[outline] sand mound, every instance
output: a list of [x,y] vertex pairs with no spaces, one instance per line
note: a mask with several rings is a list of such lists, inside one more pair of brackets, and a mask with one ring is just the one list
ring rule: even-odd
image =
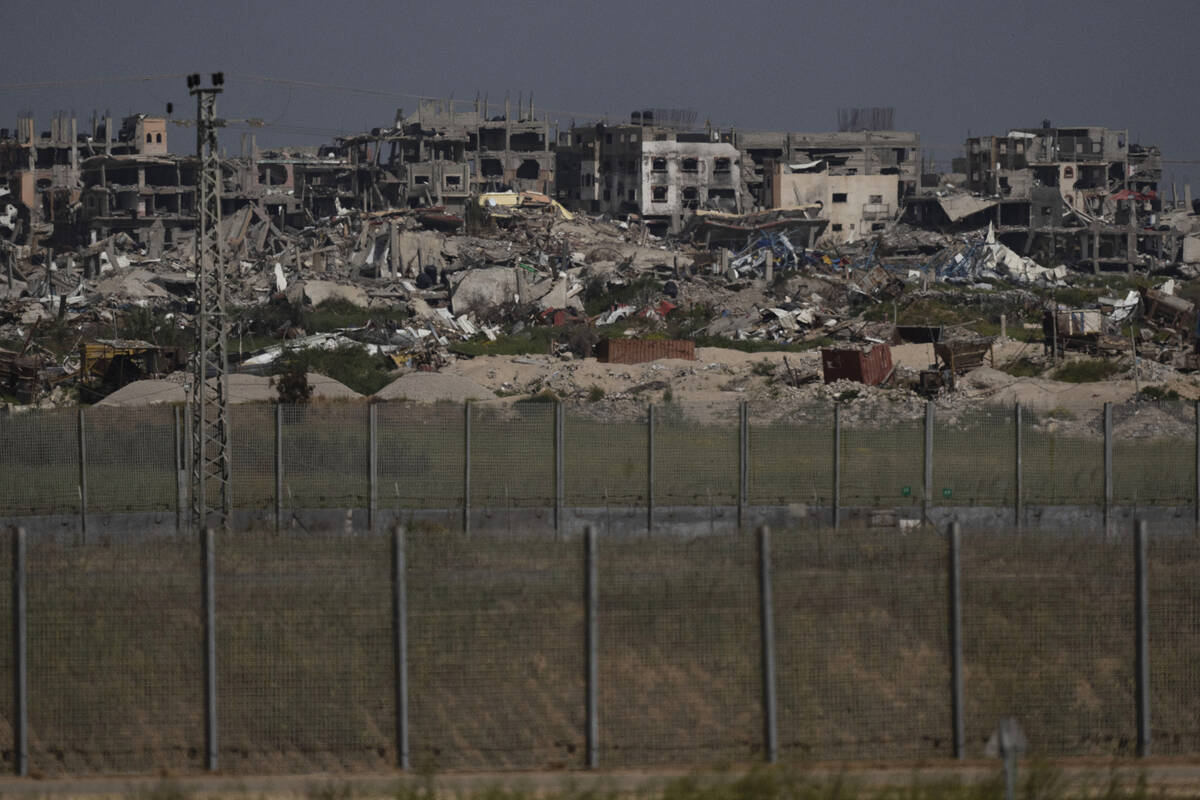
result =
[[184,387],[181,383],[165,380],[140,380],[129,384],[107,396],[95,405],[113,407],[133,407],[160,404],[184,403],[187,399]]
[[399,378],[375,394],[375,398],[381,400],[392,400],[405,399],[417,402],[430,403],[440,401],[463,402],[467,400],[483,400],[495,398],[495,394],[479,384],[465,377],[431,372],[414,372]]

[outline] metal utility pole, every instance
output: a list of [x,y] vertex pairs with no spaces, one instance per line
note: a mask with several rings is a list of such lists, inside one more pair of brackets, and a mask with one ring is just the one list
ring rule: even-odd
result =
[[227,381],[227,358],[226,273],[219,231],[221,172],[217,137],[216,96],[222,91],[223,73],[213,73],[211,88],[201,88],[198,73],[187,78],[189,93],[197,98],[197,157],[199,162],[196,199],[197,222],[196,237],[196,263],[198,306],[195,322],[196,344],[191,402],[192,416],[192,521],[200,532],[209,527],[209,513],[215,513],[219,527],[228,527],[232,516],[232,496]]

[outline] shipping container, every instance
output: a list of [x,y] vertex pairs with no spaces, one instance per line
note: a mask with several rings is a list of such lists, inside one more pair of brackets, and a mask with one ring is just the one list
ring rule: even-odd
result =
[[597,357],[600,362],[633,364],[669,358],[674,359],[695,360],[695,343],[689,340],[653,340],[616,338],[601,340],[596,348]]
[[886,344],[876,344],[869,352],[857,348],[841,349],[822,349],[822,365],[825,384],[840,380],[849,380],[871,385],[875,385],[885,382],[892,376],[893,367],[890,347]]

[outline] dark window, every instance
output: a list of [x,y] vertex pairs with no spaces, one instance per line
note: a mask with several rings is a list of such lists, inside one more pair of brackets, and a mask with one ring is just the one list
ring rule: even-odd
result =
[[152,143],[152,137],[151,133],[148,132],[146,135],[146,142],[148,143]]
[[697,208],[699,200],[699,190],[695,187],[684,187],[682,191],[682,205],[686,208]]
[[699,163],[698,159],[689,157],[682,160],[682,170],[685,172],[699,172]]
[[668,186],[652,186],[652,198],[654,202],[666,202],[668,198]]
[[529,159],[522,161],[516,172],[517,179],[536,179],[539,177],[540,169],[537,161]]
[[870,195],[869,199],[869,203],[874,204],[883,204],[883,195]]
[[847,193],[833,193],[832,198],[832,203],[843,203],[847,202]]
[[842,231],[843,227],[841,223],[835,223],[831,225],[831,229],[834,231]]
[[719,173],[728,173],[731,169],[731,163],[730,158],[720,157],[714,159],[714,172]]
[[657,172],[663,172],[667,171],[667,161],[665,157],[654,157],[652,160],[652,171]]

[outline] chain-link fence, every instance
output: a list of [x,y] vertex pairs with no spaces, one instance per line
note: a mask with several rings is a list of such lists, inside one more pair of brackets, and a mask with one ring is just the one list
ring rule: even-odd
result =
[[195,535],[64,543],[62,536],[8,532],[0,535],[0,687],[0,758],[10,767],[49,775],[218,769],[227,773],[380,770],[402,765],[415,770],[581,769],[589,766],[702,765],[749,762],[980,757],[999,717],[1014,716],[1027,734],[1032,756],[1200,754],[1200,708],[1195,666],[1200,655],[1200,550],[1192,536],[994,534],[856,529],[642,537],[619,535],[465,535],[397,528],[387,533],[216,533],[211,560]]
[[[1195,404],[1142,402],[1092,409],[955,408],[901,404],[886,412],[852,403],[787,410],[732,403],[712,405],[509,402],[416,404],[407,402],[236,406],[231,409],[232,497],[243,527],[273,518],[279,528],[322,521],[432,520],[454,530],[513,530],[531,525],[561,532],[573,520],[632,530],[746,527],[760,521],[833,525],[883,509],[902,519],[946,521],[945,510],[991,509],[1006,523],[1036,526],[1044,509],[1085,510],[1079,525],[1116,518],[1115,510],[1200,508],[1200,438]],[[0,416],[0,518],[46,517],[51,527],[70,527],[72,515],[85,534],[89,516],[109,525],[112,515],[128,515],[182,530],[188,526],[190,418],[187,408],[110,409],[98,407]]]

